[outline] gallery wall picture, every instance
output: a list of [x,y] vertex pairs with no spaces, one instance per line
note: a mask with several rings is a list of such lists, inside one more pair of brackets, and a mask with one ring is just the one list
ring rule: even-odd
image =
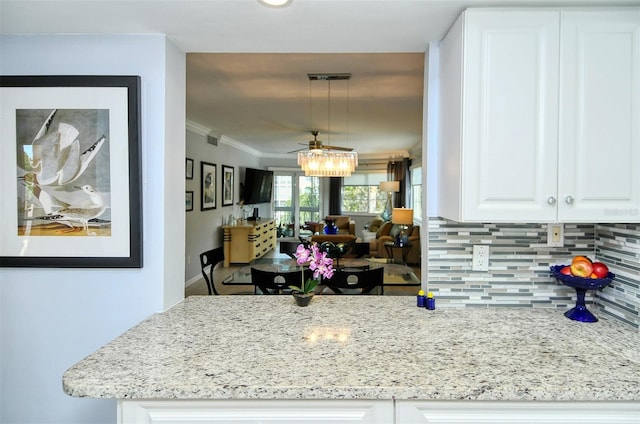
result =
[[226,165],[222,165],[222,206],[229,206],[233,205],[234,181],[234,168]]
[[185,211],[193,211],[193,207],[194,193],[193,191],[186,191],[185,194]]
[[0,165],[0,194],[6,206],[0,209],[0,229],[2,236],[0,247],[0,267],[142,267],[142,216],[140,158],[140,76],[0,76]]
[[186,175],[186,179],[193,179],[193,174],[194,160],[189,158],[186,158],[186,169],[185,173]]
[[216,165],[208,162],[201,162],[201,172],[200,176],[201,180],[201,210],[208,210],[216,208]]

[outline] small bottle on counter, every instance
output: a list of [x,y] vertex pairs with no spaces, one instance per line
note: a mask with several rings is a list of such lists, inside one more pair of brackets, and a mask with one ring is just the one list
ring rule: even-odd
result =
[[435,300],[434,296],[432,292],[428,292],[426,298],[426,308],[430,310],[435,310]]
[[417,297],[417,307],[425,307],[426,305],[426,300],[425,293],[423,290],[419,290]]

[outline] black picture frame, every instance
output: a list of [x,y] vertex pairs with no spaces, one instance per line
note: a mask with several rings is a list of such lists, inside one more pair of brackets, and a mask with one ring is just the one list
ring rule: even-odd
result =
[[193,211],[194,193],[193,191],[186,191],[185,194],[185,211]]
[[189,158],[186,158],[186,164],[185,175],[186,179],[191,180],[194,178],[193,173],[194,164],[194,160]]
[[216,187],[216,164],[201,161],[201,171],[200,175],[201,191],[201,211],[216,209],[216,194],[217,196]]
[[226,165],[222,165],[221,191],[222,193],[222,206],[232,206],[234,201],[234,168]]
[[0,211],[0,232],[4,241],[0,245],[0,267],[82,268],[139,268],[143,267],[141,164],[141,80],[139,76],[57,76],[0,76],[0,136],[4,141],[0,146],[0,195],[9,206]]

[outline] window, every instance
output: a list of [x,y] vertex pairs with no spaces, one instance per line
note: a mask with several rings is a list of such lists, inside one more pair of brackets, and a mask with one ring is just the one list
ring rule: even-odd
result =
[[422,218],[422,167],[415,167],[411,169],[411,181],[412,185],[411,188],[412,198],[411,196],[412,203],[412,207],[414,211],[414,218],[417,222],[421,222]]
[[348,177],[344,177],[343,184],[342,209],[343,213],[378,213],[384,210],[386,199],[386,193],[378,191],[379,182],[387,180],[386,172],[382,171],[377,172],[361,173],[355,173]]

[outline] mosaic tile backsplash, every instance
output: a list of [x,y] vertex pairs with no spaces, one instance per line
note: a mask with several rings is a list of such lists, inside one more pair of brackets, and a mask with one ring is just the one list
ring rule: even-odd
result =
[[597,292],[595,301],[603,311],[640,329],[640,224],[600,224],[596,226],[595,253],[596,259],[608,264],[611,271],[615,273],[616,277],[611,285],[602,290]]
[[[440,218],[429,218],[428,273],[428,289],[434,293],[440,306],[451,307],[517,307],[534,308],[538,307],[568,309],[575,305],[575,289],[559,284],[550,274],[549,265],[568,264],[575,255],[585,255],[607,263],[617,276],[611,286],[599,293],[587,292],[587,304],[596,314],[605,313],[639,328],[640,294],[640,226],[628,224],[616,225],[564,224],[564,247],[547,247],[547,224],[522,224],[460,223]],[[475,244],[490,245],[489,271],[472,271],[472,251]]]

